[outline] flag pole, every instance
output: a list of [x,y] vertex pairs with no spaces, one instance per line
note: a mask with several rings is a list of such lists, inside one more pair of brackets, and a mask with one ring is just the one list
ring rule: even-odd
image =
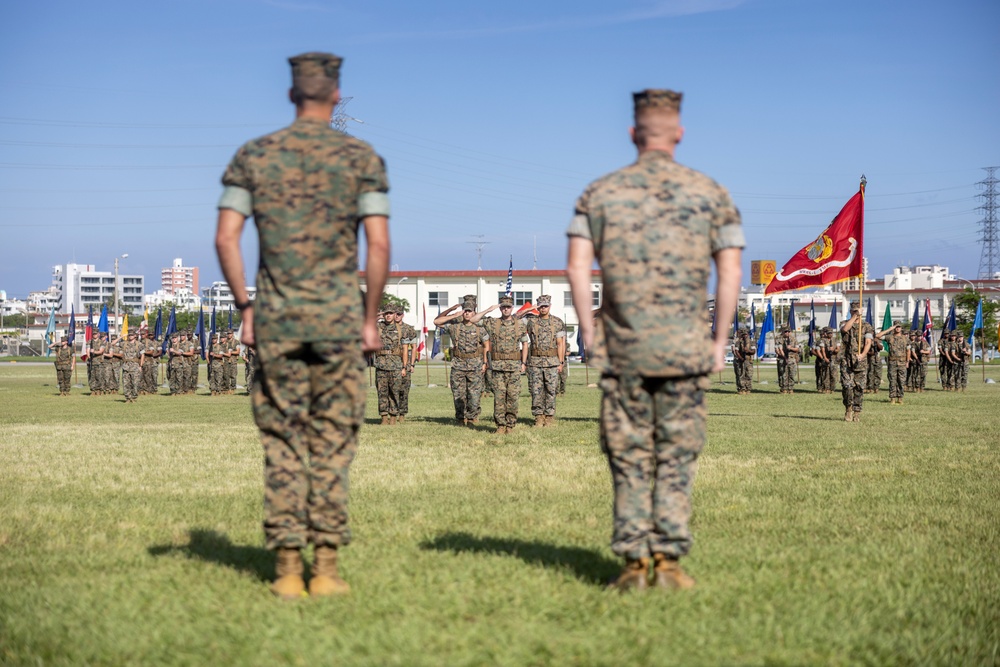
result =
[[[864,283],[864,258],[862,254],[861,271],[859,278],[859,317],[860,315],[860,308],[864,301],[863,297]],[[862,351],[863,333],[863,321],[859,321],[858,344],[858,349],[857,353],[859,357]],[[862,201],[862,212],[864,207],[865,193],[865,189],[867,181],[863,173],[860,182],[860,190]]]

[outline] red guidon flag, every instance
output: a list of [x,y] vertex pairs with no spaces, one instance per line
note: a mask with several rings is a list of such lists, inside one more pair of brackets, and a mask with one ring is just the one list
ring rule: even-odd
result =
[[859,192],[850,199],[831,223],[816,239],[797,253],[778,271],[765,290],[765,294],[835,283],[853,277],[862,275],[865,180],[863,176]]

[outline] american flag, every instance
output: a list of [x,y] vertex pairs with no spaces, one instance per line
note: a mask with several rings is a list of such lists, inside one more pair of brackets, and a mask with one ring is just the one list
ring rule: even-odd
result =
[[512,256],[511,254],[505,293],[508,296],[512,296],[513,267],[512,266]]

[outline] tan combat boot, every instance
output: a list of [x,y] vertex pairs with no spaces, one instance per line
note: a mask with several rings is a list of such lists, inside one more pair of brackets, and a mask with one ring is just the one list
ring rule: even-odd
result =
[[861,412],[859,411],[854,411],[853,416],[853,421],[856,422],[861,422]]
[[844,420],[846,422],[852,422],[854,413],[852,407],[851,409],[850,407],[846,409]]
[[546,426],[546,421],[544,415],[536,415],[534,427],[538,428]]
[[349,593],[350,585],[338,575],[337,566],[337,547],[325,546],[316,546],[309,585],[309,595],[317,597],[340,595]]
[[405,421],[405,415],[398,415],[396,421],[397,424],[403,424]]
[[388,415],[382,415],[381,420],[381,425],[385,426],[390,424],[389,417]]
[[507,427],[504,425],[498,425],[495,431],[495,434],[506,434],[508,431]]
[[303,576],[304,569],[299,548],[281,548],[277,550],[276,573],[276,578],[271,587],[273,594],[284,600],[294,600],[302,597],[305,592],[305,587]]
[[654,553],[653,586],[660,589],[677,590],[686,590],[695,587],[695,580],[683,571],[677,559],[670,559],[665,554]]
[[555,416],[553,415],[547,415],[545,419],[546,421],[545,425],[548,426],[553,426],[555,423]]
[[648,577],[649,575],[649,558],[642,558],[638,559],[626,559],[626,564],[621,574],[607,586],[611,590],[616,590],[620,592],[625,592],[631,590],[643,591],[648,589],[649,585]]
[[395,425],[397,422],[397,417],[394,415],[390,415],[388,418],[388,424],[391,425]]

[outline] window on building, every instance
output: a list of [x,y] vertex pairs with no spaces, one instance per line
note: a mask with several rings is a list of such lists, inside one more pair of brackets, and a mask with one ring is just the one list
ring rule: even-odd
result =
[[512,293],[514,300],[515,306],[519,306],[533,302],[533,293],[530,291],[516,291]]
[[[594,308],[598,308],[601,304],[600,299],[600,290],[593,290],[591,294],[592,294],[591,306]],[[564,291],[564,307],[573,307],[571,291]]]
[[428,292],[428,305],[433,306],[446,307],[449,305],[448,300],[448,292],[439,291],[435,292]]

